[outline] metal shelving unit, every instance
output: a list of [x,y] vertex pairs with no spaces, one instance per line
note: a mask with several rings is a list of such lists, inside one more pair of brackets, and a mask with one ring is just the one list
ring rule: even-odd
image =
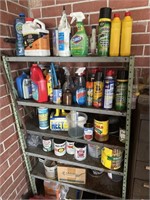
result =
[[[113,183],[108,177],[105,172],[102,176],[104,177],[96,178],[94,176],[93,180],[87,174],[87,181],[86,185],[76,185],[65,183],[61,183],[67,185],[70,187],[90,192],[112,198],[119,198],[126,199],[126,187],[127,183],[128,163],[129,148],[130,136],[130,128],[131,106],[133,77],[134,63],[134,57],[89,57],[91,56],[85,57],[7,57],[3,56],[4,69],[4,73],[10,90],[12,102],[13,109],[20,141],[30,182],[33,193],[37,193],[35,182],[35,178],[45,180],[49,180],[45,177],[44,168],[40,162],[32,169],[30,161],[29,156],[44,158],[77,166],[98,170],[103,170],[123,177],[123,181],[118,183]],[[119,68],[123,67],[128,69],[128,89],[127,108],[126,112],[120,112],[113,110],[108,110],[75,106],[71,106],[57,105],[46,103],[38,103],[32,100],[27,100],[17,99],[16,91],[14,86],[13,79],[11,75],[10,64],[12,62],[64,62],[68,62],[72,63],[76,62],[101,63],[115,63],[117,69],[117,63],[121,64]],[[73,110],[90,113],[99,114],[111,115],[116,116],[122,116],[126,118],[126,141],[125,145],[120,142],[117,138],[110,136],[110,139],[104,143],[100,143],[94,140],[92,141],[86,141],[81,138],[81,139],[70,138],[66,132],[58,132],[57,134],[49,130],[39,130],[37,124],[32,121],[32,125],[31,123],[24,124],[20,117],[19,112],[18,105],[34,107],[38,107],[42,106],[55,109],[56,108],[68,110]],[[60,158],[56,156],[51,152],[48,153],[43,151],[41,147],[34,148],[26,147],[26,145],[24,137],[24,133],[37,134],[35,135],[44,136],[51,135],[51,137],[56,138],[60,138],[72,141],[83,142],[81,143],[100,145],[101,147],[105,146],[109,148],[117,148],[125,150],[124,157],[124,163],[122,168],[118,170],[110,170],[103,167],[97,159],[87,158],[85,161],[79,162],[69,155],[66,155]],[[57,182],[56,179],[52,181]]]

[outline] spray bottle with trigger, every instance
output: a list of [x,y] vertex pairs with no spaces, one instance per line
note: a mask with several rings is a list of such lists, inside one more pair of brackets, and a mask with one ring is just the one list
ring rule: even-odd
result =
[[83,13],[81,12],[73,12],[75,13],[71,13],[70,15],[72,18],[71,25],[75,20],[77,21],[76,25],[77,29],[77,31],[73,37],[71,39],[71,52],[72,56],[87,56],[88,52],[88,38],[82,21],[86,18],[85,17]]

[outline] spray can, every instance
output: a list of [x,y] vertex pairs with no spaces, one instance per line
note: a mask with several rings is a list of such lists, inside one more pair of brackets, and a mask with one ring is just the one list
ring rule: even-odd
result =
[[121,22],[119,14],[115,13],[117,14],[114,14],[114,17],[111,23],[111,28],[110,43],[109,56],[119,56],[120,39],[121,29]]
[[16,55],[19,56],[24,56],[24,44],[23,40],[22,27],[25,22],[25,17],[24,13],[20,13],[18,18],[15,19],[15,23],[14,27],[15,25],[16,40]]
[[92,106],[93,100],[93,91],[94,83],[91,79],[91,77],[88,77],[88,81],[86,83],[86,105],[88,106]]
[[93,106],[98,108],[102,107],[103,91],[104,84],[103,81],[103,73],[101,72],[96,72],[96,74],[94,84],[93,100]]
[[113,75],[114,75],[114,71],[112,70],[107,70],[106,72],[106,76],[104,82],[104,106],[102,106],[106,109],[111,109],[113,106],[114,90],[114,87],[115,83]]
[[110,35],[111,21],[111,11],[112,9],[108,7],[103,7],[105,8],[101,8],[100,11],[99,27],[98,32],[98,55],[101,56],[108,56],[109,52]]
[[126,108],[127,99],[127,95],[128,79],[128,71],[123,70],[119,70],[117,74],[116,92],[115,95],[115,109],[118,111],[124,111]]
[[125,12],[125,16],[123,20],[122,21],[122,25],[121,40],[120,52],[120,56],[130,56],[131,50],[131,42],[132,30],[132,26],[133,20],[132,20],[130,12]]

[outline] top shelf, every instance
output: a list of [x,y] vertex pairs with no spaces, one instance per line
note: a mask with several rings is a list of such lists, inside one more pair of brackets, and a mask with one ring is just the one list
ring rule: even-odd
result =
[[22,57],[6,57],[6,60],[10,62],[36,62],[34,61],[39,62],[101,62],[105,63],[103,62],[115,63],[113,62],[120,63],[129,63],[130,57],[102,57],[94,56],[78,57],[55,57],[51,56],[45,57],[39,56],[35,57],[37,56],[31,57],[33,56],[29,57],[25,57],[26,56]]

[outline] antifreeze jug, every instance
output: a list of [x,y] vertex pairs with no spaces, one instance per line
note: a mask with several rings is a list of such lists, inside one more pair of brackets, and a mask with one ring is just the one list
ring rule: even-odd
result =
[[36,64],[32,64],[31,69],[31,73],[32,89],[32,95],[33,99],[37,101],[38,102],[47,102],[48,100],[47,86],[46,81],[44,78],[44,76],[40,67]]

